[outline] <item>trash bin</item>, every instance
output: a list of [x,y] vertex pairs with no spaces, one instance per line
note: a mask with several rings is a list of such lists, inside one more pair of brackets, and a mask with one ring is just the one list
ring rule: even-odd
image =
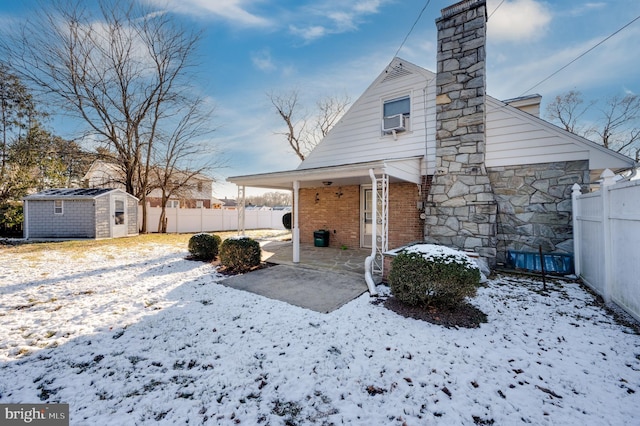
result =
[[314,231],[314,246],[317,247],[328,247],[329,245],[329,231],[325,230],[316,230],[318,231]]

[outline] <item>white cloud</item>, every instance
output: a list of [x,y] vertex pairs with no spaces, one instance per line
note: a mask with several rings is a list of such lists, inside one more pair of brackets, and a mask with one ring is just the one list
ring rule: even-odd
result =
[[271,53],[268,49],[264,49],[257,52],[253,52],[251,55],[251,60],[255,67],[262,71],[269,72],[273,71],[277,69],[277,67],[272,58]]
[[606,7],[607,4],[604,2],[589,2],[581,4],[568,12],[570,16],[580,16],[586,13]]
[[520,0],[506,1],[501,4],[496,0],[488,2],[487,10],[490,16],[487,26],[488,36],[495,42],[520,42],[540,37],[545,31],[552,18],[551,12],[546,7],[543,3],[533,0]]
[[175,12],[194,16],[203,17],[203,14],[209,14],[213,17],[225,20],[230,23],[245,26],[267,26],[271,24],[270,20],[247,11],[248,6],[251,2],[247,0],[146,0],[148,3],[161,8],[167,8]]
[[549,49],[529,52],[531,60],[509,64],[504,63],[488,71],[487,77],[488,81],[487,90],[488,94],[503,99],[519,96],[525,91],[536,85],[529,93],[536,92],[547,96],[573,89],[582,90],[609,87],[617,85],[621,88],[626,87],[631,90],[638,84],[636,58],[629,54],[629,46],[634,46],[640,36],[640,29],[631,29],[619,34],[553,76],[539,85],[539,83],[591,48],[603,39],[602,35],[561,49],[549,47]]
[[294,25],[290,25],[289,29],[292,34],[300,37],[308,42],[322,37],[327,34],[327,29],[323,26],[317,26],[299,27]]
[[377,13],[380,6],[384,4],[384,2],[380,0],[364,0],[358,2],[354,5],[353,10],[359,13]]
[[362,0],[358,1],[338,0],[325,0],[325,1],[314,3],[313,6],[304,6],[295,13],[297,25],[290,25],[289,29],[292,34],[301,38],[306,42],[310,42],[325,36],[332,34],[338,34],[350,31],[356,31],[365,20],[368,15],[377,14],[382,6],[391,0]]

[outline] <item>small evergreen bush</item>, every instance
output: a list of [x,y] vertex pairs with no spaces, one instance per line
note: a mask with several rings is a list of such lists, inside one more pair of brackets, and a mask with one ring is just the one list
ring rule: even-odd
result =
[[217,235],[213,235],[204,233],[200,233],[192,236],[189,241],[188,245],[188,249],[194,259],[198,260],[209,261],[215,259],[218,255],[221,238]]
[[247,272],[253,268],[260,265],[261,261],[261,250],[259,242],[247,237],[231,238],[225,240],[220,247],[220,260],[222,265],[231,272],[242,273]]
[[389,281],[392,294],[402,302],[411,305],[430,306],[434,305],[452,308],[462,304],[465,298],[475,296],[477,288],[480,282],[480,272],[476,264],[463,253],[442,246],[424,245],[416,245],[400,253],[393,259],[389,276]]

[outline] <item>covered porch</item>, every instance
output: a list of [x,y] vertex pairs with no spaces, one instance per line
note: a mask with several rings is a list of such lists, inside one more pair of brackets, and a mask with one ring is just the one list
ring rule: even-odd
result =
[[[376,295],[374,275],[383,275],[383,253],[389,249],[389,194],[391,185],[407,184],[411,192],[407,206],[401,205],[402,209],[411,209],[406,213],[417,216],[416,201],[422,190],[422,156],[390,160],[385,160],[263,174],[229,177],[228,181],[238,186],[238,216],[239,230],[244,231],[244,208],[246,187],[253,187],[293,191],[292,238],[290,253],[281,249],[279,259],[290,255],[289,261],[293,264],[316,262],[316,258],[320,259],[328,247],[310,247],[310,237],[315,229],[328,229],[332,238],[331,249],[345,249],[343,256],[351,257],[353,253],[369,254],[363,258],[348,259],[350,264],[358,262],[363,266],[353,268],[354,272],[362,273],[371,295]],[[305,250],[300,250],[304,244]]]
[[268,241],[262,247],[262,260],[271,263],[289,265],[298,265],[315,269],[356,274],[362,277],[365,271],[364,266],[365,259],[372,253],[367,249],[351,249],[343,250],[338,248],[320,247],[316,247],[310,244],[301,244],[299,249],[301,253],[299,262],[295,264],[292,260],[293,252],[293,241]]

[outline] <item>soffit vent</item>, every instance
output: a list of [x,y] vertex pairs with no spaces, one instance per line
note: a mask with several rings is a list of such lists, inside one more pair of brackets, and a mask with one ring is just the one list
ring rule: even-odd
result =
[[392,81],[392,80],[412,74],[412,72],[405,68],[402,63],[398,63],[392,66],[391,66],[385,71],[386,75],[382,82]]

